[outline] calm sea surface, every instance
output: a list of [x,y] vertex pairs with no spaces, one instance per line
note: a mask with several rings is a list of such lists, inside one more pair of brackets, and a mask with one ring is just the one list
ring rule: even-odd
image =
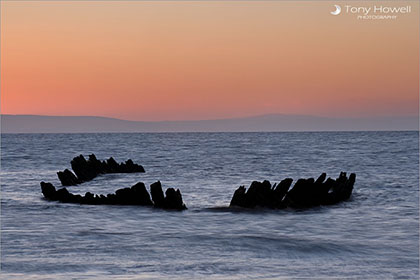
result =
[[[185,133],[151,134],[26,134],[1,136],[1,273],[2,279],[139,279],[195,279],[199,278],[220,279],[307,278],[324,279],[328,277],[363,279],[419,279],[419,132],[321,132],[317,133]],[[90,182],[67,188],[74,193],[111,193],[119,188],[131,186],[140,181],[148,185],[160,179],[163,186],[179,188],[189,211],[173,212],[133,206],[95,206],[57,203],[45,201],[42,197],[39,181],[48,181],[60,187],[56,172],[70,167],[70,161],[75,155],[95,153],[100,160],[112,156],[119,162],[130,158],[146,168],[145,174],[110,174],[100,176]],[[276,183],[285,178],[316,177],[323,172],[334,178],[338,176],[340,171],[355,172],[357,177],[352,199],[338,205],[303,211],[283,210],[230,211],[219,207],[228,206],[235,189],[242,184],[248,186],[254,180],[269,180]]]

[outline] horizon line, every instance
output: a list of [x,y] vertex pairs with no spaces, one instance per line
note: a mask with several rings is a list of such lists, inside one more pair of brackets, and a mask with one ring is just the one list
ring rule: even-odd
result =
[[203,119],[194,119],[154,120],[139,120],[125,119],[117,117],[106,116],[96,115],[52,115],[30,114],[6,114],[0,113],[0,117],[7,116],[45,117],[59,117],[67,118],[71,117],[80,118],[97,118],[110,119],[129,122],[161,123],[166,122],[190,122],[209,121],[230,120],[234,120],[263,117],[274,116],[301,117],[317,118],[332,119],[340,119],[353,120],[368,119],[391,118],[413,118],[415,117],[420,118],[420,114],[410,115],[391,115],[369,116],[336,116],[338,117],[330,116],[313,115],[301,114],[295,114],[273,113],[262,114],[248,115],[237,117],[219,117]]

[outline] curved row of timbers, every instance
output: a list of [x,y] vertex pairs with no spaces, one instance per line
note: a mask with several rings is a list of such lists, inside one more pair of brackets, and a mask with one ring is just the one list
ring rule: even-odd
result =
[[104,195],[96,195],[88,192],[83,196],[71,193],[65,188],[57,189],[50,183],[41,182],[41,189],[45,198],[52,201],[57,201],[65,203],[74,203],[96,205],[130,205],[147,206],[171,210],[185,210],[187,208],[183,202],[179,189],[168,188],[164,195],[160,181],[157,181],[150,186],[151,192],[151,198],[143,182],[140,182],[129,188],[118,189],[115,193]]
[[[275,209],[294,208],[308,208],[323,205],[332,205],[349,199],[352,193],[356,177],[353,172],[348,178],[346,172],[341,172],[337,179],[327,178],[326,173],[321,174],[316,180],[313,178],[297,180],[294,186],[290,189],[293,179],[287,178],[278,183],[273,185],[267,180],[261,182],[253,181],[247,191],[246,186],[241,186],[235,191],[230,203],[230,207],[254,208],[259,207]],[[150,206],[163,209],[182,210],[188,209],[183,202],[180,189],[168,188],[164,194],[159,180],[150,186],[151,198],[144,184],[140,182],[129,188],[118,189],[114,194],[98,195],[88,192],[83,196],[71,193],[65,188],[57,189],[50,183],[41,182],[41,190],[46,199],[65,203],[122,205],[131,205]],[[57,174],[63,186],[79,184],[91,180],[100,174],[111,173],[124,173],[145,172],[143,166],[135,164],[131,159],[118,165],[112,157],[106,161],[98,161],[93,153],[87,160],[81,155],[71,161],[72,168],[76,175],[67,169]]]
[[99,161],[94,154],[90,154],[87,161],[82,154],[74,158],[71,162],[71,167],[74,173],[68,169],[56,173],[63,186],[71,186],[83,183],[91,180],[101,174],[118,173],[145,173],[143,166],[136,164],[130,159],[123,163],[118,164],[112,157],[105,161]]

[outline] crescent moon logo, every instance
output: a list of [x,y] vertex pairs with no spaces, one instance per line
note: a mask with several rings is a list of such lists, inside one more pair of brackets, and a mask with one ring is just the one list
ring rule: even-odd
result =
[[340,14],[341,12],[341,7],[338,5],[334,5],[336,10],[331,12],[329,12],[333,15],[335,15],[335,16]]

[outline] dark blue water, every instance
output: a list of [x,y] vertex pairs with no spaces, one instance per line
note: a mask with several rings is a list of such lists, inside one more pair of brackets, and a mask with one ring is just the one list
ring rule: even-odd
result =
[[[217,279],[312,278],[323,279],[327,277],[366,279],[419,279],[419,142],[418,132],[326,132],[322,133],[191,133],[149,134],[57,134],[1,135],[1,270],[3,278],[22,279],[81,279],[85,278],[96,279],[151,279],[191,279],[202,278]],[[90,182],[68,188],[73,193],[110,193],[141,181],[149,185],[160,179],[165,187],[180,188],[189,210],[182,212],[172,212],[132,206],[97,206],[62,204],[43,200],[39,184],[42,180],[61,186],[55,172],[70,167],[70,161],[75,155],[95,153],[100,160],[112,156],[119,162],[130,158],[146,167],[146,174],[112,174],[100,176]],[[342,171],[358,173],[352,200],[337,205],[304,211],[287,210],[231,211],[216,208],[228,205],[235,189],[240,185],[249,185],[252,180],[269,180],[275,183],[286,177],[316,177],[324,172],[335,178]]]

